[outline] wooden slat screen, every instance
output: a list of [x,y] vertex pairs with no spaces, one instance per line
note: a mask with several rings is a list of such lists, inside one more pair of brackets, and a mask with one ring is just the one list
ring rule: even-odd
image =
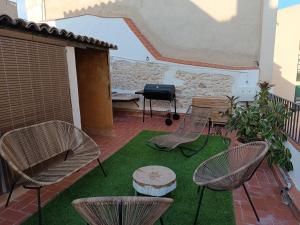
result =
[[[0,135],[12,129],[50,120],[61,120],[73,123],[68,72],[65,51],[65,47],[5,37],[0,36]],[[0,159],[0,193],[7,191],[7,186],[11,181],[11,175],[6,164]]]
[[67,70],[65,51],[64,47],[4,37],[0,37],[0,132],[3,133],[12,129],[54,119],[72,122],[72,108],[71,104],[69,82]]

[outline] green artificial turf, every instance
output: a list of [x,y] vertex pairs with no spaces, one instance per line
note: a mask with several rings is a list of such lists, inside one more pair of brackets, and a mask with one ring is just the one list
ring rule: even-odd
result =
[[[43,221],[45,225],[85,225],[85,223],[70,205],[73,200],[78,198],[98,196],[129,196],[134,195],[134,191],[132,187],[132,175],[135,170],[140,167],[150,165],[160,165],[168,167],[176,173],[177,177],[177,189],[170,195],[175,201],[164,216],[165,225],[192,225],[198,201],[197,188],[192,179],[193,173],[197,166],[204,160],[226,149],[227,145],[223,143],[222,139],[217,136],[210,136],[207,146],[199,153],[190,158],[184,157],[178,149],[171,152],[166,152],[154,150],[146,145],[146,141],[152,137],[161,134],[161,132],[147,131],[143,131],[120,150],[104,162],[103,166],[109,176],[106,179],[98,166],[65,191],[59,194],[59,196],[46,205],[42,210],[43,216]],[[232,199],[232,194],[229,192],[215,192],[206,189],[204,196],[203,202],[198,222],[202,225],[234,225],[235,223]],[[37,215],[34,215],[22,224],[26,225],[32,225],[37,224]],[[190,145],[196,145],[204,141],[204,136],[195,143]]]

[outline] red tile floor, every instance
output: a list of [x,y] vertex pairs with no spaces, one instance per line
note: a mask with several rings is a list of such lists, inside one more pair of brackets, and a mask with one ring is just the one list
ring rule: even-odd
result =
[[[295,218],[288,207],[281,202],[279,185],[277,184],[271,171],[267,165],[263,164],[258,170],[251,180],[247,185],[249,191],[261,219],[260,223],[257,222],[251,208],[246,196],[242,188],[237,189],[233,192],[234,204],[237,225],[251,225],[255,224],[272,225],[293,225],[300,224]],[[106,159],[139,133],[141,130],[156,130],[171,131],[177,128],[179,122],[175,122],[171,127],[164,126],[164,118],[160,117],[147,118],[143,124],[140,117],[129,116],[122,114],[114,118],[114,135],[111,137],[94,137],[95,141],[100,145],[102,152],[101,157],[101,161]],[[32,190],[26,191],[20,187],[14,193],[10,204],[8,208],[3,208],[7,195],[0,196],[0,225],[10,225],[19,224],[36,211],[36,193]],[[82,176],[95,167],[98,163],[94,162],[78,172],[67,178],[62,182],[42,189],[42,201],[44,205],[51,199],[52,199],[59,193],[68,187]],[[232,145],[238,144],[232,136],[233,141]]]

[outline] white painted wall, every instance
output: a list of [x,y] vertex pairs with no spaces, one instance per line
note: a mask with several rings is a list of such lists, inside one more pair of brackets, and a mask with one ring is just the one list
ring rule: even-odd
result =
[[300,53],[299,49],[300,37],[300,4],[285,8],[278,11],[276,37],[274,59],[274,65],[273,78],[272,82],[275,86],[274,89],[274,93],[279,96],[291,101],[295,101],[295,91],[296,85],[300,85],[300,81],[297,81],[298,53]]
[[76,62],[75,55],[75,51],[73,47],[66,47],[66,54],[68,71],[70,86],[70,90],[72,107],[73,121],[75,126],[79,128],[81,128],[81,120],[79,102],[78,86],[77,79]]
[[122,18],[102,18],[94,16],[86,15],[65,19],[61,19],[54,21],[48,21],[49,25],[58,27],[59,28],[63,28],[73,32],[73,33],[92,37],[112,43],[118,45],[118,51],[111,51],[110,54],[111,56],[115,56],[133,59],[145,61],[147,56],[150,60],[154,60],[154,58],[143,45],[127,25]]
[[[169,69],[165,74],[164,82],[170,84],[178,84],[181,80],[175,78],[176,70],[182,70],[188,72],[197,73],[220,74],[234,77],[234,83],[232,91],[232,94],[240,97],[240,101],[252,101],[255,95],[257,88],[257,83],[259,80],[259,70],[228,70],[194,66],[166,62],[164,61],[156,60],[135,35],[127,25],[122,18],[101,18],[96,16],[86,15],[82,16],[52,21],[48,21],[49,25],[55,26],[59,28],[63,28],[78,34],[89,36],[102,40],[104,40],[118,45],[118,51],[110,51],[111,60],[125,59],[126,60],[150,62],[169,65]],[[149,61],[145,60],[148,56]]]
[[300,159],[300,152],[296,149],[295,149],[291,143],[287,142],[285,142],[285,146],[289,149],[290,149],[292,156],[291,160],[293,164],[294,170],[290,172],[289,171],[289,175],[294,183],[298,191],[300,191],[300,163],[299,165]]
[[[162,54],[163,56],[172,58],[176,57],[180,59],[235,66],[255,66],[259,56],[261,25],[261,2],[270,0],[157,0],[153,1],[147,0],[57,0],[43,0],[45,3],[45,10],[46,20],[55,20],[61,18],[73,17],[83,15],[93,15],[105,17],[116,17],[131,18],[139,29]],[[37,5],[41,5],[41,0],[26,0],[27,13],[29,19],[36,18],[36,13],[31,9]]]
[[277,10],[278,4],[278,0],[262,0],[262,16],[261,33],[259,61],[260,73],[260,80],[264,81],[268,81],[271,82],[272,80],[273,67],[274,45],[275,43],[276,25]]
[[0,15],[5,14],[9,15],[9,16],[14,18],[18,17],[17,8],[17,7],[16,3],[12,2],[8,0],[0,0]]

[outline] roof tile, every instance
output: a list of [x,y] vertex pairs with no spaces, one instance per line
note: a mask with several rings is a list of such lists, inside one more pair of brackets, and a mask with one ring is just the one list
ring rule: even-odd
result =
[[101,47],[115,49],[115,51],[118,47],[116,45],[89,37],[80,35],[75,35],[75,34],[64,29],[59,29],[55,27],[52,27],[45,23],[40,23],[28,22],[22,19],[18,18],[14,19],[9,16],[5,14],[1,15],[0,16],[0,28],[2,27],[6,27],[15,29],[29,32],[42,34],[58,38],[66,39],[71,41],[80,42],[92,45],[96,47]]

